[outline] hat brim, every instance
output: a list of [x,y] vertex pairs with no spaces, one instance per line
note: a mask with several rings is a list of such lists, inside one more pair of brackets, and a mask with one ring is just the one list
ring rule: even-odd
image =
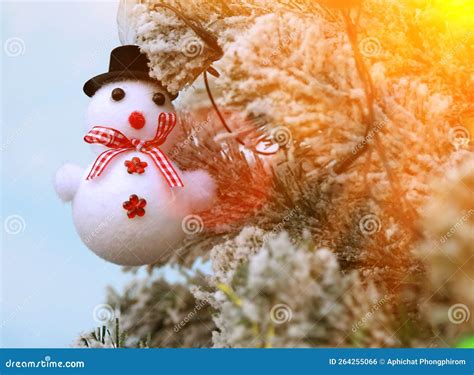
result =
[[[83,87],[83,91],[87,96],[91,97],[105,84],[109,82],[124,79],[129,79],[144,80],[152,82],[157,84],[167,91],[159,81],[150,77],[147,72],[139,71],[125,71],[123,72],[109,72],[101,74],[92,78],[85,83]],[[171,99],[173,100],[178,96],[167,92]]]

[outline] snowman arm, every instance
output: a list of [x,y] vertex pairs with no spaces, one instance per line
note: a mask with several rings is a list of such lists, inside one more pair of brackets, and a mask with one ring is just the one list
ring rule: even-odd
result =
[[209,208],[214,200],[216,193],[216,183],[209,173],[204,170],[195,170],[197,171],[184,172],[182,177],[184,181],[183,195],[185,196],[190,208],[194,211],[201,211]]
[[75,195],[80,184],[81,179],[84,173],[84,169],[74,164],[66,163],[56,172],[54,179],[54,187],[56,192],[60,199],[66,202],[72,201]]

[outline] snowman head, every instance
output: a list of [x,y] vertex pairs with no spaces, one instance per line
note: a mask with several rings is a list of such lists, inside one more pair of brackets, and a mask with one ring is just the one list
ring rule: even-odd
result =
[[[88,130],[95,126],[103,126],[113,128],[121,132],[129,138],[134,138],[146,141],[153,139],[157,131],[158,119],[161,112],[174,112],[174,108],[171,102],[169,94],[158,84],[152,81],[140,80],[120,80],[106,83],[99,89],[95,92],[90,101],[86,114],[86,122]],[[166,141],[165,145],[173,143],[173,131]]]

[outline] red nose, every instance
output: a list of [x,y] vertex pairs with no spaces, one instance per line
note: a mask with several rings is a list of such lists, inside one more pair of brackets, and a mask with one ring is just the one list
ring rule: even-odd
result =
[[145,119],[143,115],[139,112],[135,111],[131,113],[128,120],[129,120],[130,125],[135,129],[140,129],[144,127],[145,123]]

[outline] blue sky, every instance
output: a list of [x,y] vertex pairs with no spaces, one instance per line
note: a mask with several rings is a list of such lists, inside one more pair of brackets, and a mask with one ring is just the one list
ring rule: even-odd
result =
[[[83,245],[76,234],[73,226],[70,206],[59,201],[52,187],[53,174],[65,162],[70,161],[85,166],[93,160],[93,154],[82,139],[84,131],[84,113],[89,99],[82,92],[83,83],[91,77],[107,70],[110,50],[119,45],[116,23],[118,1],[36,2],[2,2],[1,130],[2,182],[1,313],[1,347],[69,347],[80,331],[87,331],[95,325],[92,315],[93,307],[105,301],[105,289],[108,284],[120,290],[132,276],[122,272],[120,267],[101,260]],[[166,275],[172,279],[173,272],[166,270]]]

